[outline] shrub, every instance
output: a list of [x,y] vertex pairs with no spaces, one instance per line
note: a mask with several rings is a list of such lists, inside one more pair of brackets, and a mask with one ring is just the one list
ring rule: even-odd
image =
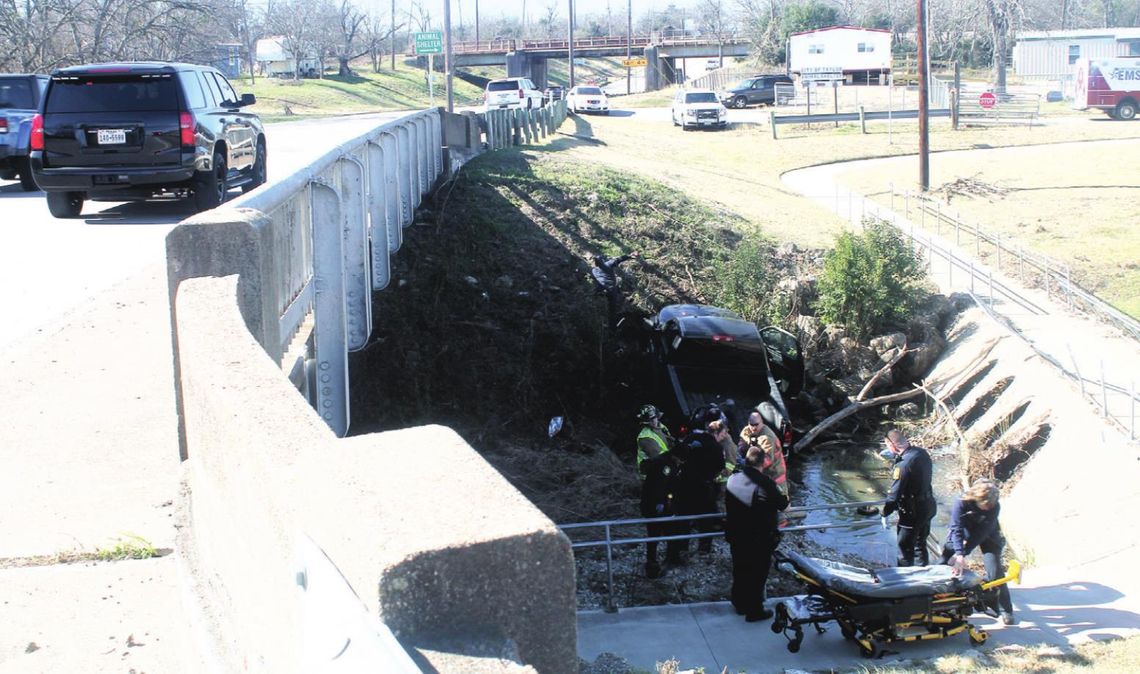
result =
[[923,285],[925,274],[922,261],[894,227],[881,220],[868,218],[864,222],[864,232],[860,234],[846,232],[839,236],[835,246],[826,257],[819,285],[819,315],[825,322],[842,324],[859,340],[906,320],[926,294]]
[[770,264],[772,252],[771,247],[767,242],[757,239],[745,239],[735,248],[729,251],[726,258],[715,262],[715,273],[709,290],[712,303],[734,311],[752,322],[768,322],[769,308],[774,302],[775,283]]

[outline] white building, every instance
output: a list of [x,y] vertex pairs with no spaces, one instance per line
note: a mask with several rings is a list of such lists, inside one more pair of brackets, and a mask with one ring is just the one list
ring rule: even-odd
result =
[[824,71],[839,71],[845,83],[856,84],[885,82],[892,63],[890,30],[842,26],[833,26],[820,29],[792,34],[789,38],[788,51],[789,70],[796,74]]
[[1023,77],[1062,80],[1070,78],[1075,64],[1081,58],[1096,59],[1118,57],[1140,56],[1140,27],[1091,29],[1060,31],[1024,32],[1016,34],[1016,41],[1013,51],[1014,73]]
[[[257,40],[255,51],[260,73],[264,76],[292,76],[298,67],[293,55],[283,47],[283,37],[270,37]],[[307,77],[313,77],[317,75],[320,64],[318,59],[313,56],[309,58],[302,58],[299,66],[301,75]]]

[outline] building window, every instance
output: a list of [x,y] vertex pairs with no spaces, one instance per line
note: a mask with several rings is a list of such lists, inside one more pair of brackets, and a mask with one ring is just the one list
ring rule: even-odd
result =
[[1130,40],[1127,44],[1126,56],[1140,56],[1140,40]]
[[808,50],[808,54],[820,54],[824,53],[824,45],[820,44],[812,44],[814,45],[809,45]]
[[874,52],[874,45],[870,43],[858,43],[857,47],[857,51],[861,53]]
[[1070,65],[1075,64],[1080,57],[1080,45],[1070,45],[1068,48],[1068,62]]

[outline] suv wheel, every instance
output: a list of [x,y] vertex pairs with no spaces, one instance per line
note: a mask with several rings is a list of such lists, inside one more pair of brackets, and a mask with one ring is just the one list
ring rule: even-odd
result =
[[221,152],[214,152],[211,171],[202,172],[196,177],[193,189],[193,198],[195,207],[198,212],[209,210],[218,206],[224,201],[227,190],[227,168],[224,157]]
[[18,174],[21,188],[25,191],[35,191],[39,189],[34,180],[30,167],[29,161],[26,157],[18,160],[16,169]]
[[84,200],[84,193],[80,192],[48,192],[46,195],[47,204],[51,215],[57,218],[74,218],[79,216],[81,212]]
[[743,109],[747,107],[747,98],[744,96],[736,96],[732,102],[734,107],[738,109]]
[[256,158],[254,164],[251,169],[250,182],[242,187],[242,194],[247,193],[266,182],[266,170],[267,164],[266,145],[264,140],[259,140],[256,149]]

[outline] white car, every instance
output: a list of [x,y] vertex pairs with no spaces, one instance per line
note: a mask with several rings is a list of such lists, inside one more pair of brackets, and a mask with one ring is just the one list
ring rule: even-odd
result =
[[599,112],[609,115],[609,103],[606,94],[598,86],[575,86],[569,92],[566,97],[568,109],[573,113],[586,112]]
[[674,98],[672,106],[672,121],[675,126],[682,126],[684,130],[701,127],[725,128],[727,124],[727,110],[721,103],[716,93],[711,90],[679,90]]
[[537,109],[543,107],[545,98],[542,91],[538,90],[530,79],[518,77],[513,77],[492,80],[487,84],[485,92],[485,110],[508,109],[516,108],[521,109]]

